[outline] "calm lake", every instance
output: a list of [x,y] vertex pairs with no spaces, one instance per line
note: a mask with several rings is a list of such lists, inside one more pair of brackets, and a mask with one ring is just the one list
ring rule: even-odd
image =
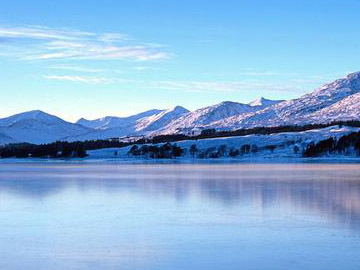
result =
[[73,269],[170,270],[296,270],[360,270],[360,165],[352,164],[270,164],[192,165],[170,164],[154,165],[32,163],[22,164],[2,163],[0,167],[0,270],[56,270]]

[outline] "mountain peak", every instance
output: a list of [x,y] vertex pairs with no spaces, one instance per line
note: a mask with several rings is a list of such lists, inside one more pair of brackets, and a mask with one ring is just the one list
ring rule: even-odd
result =
[[19,121],[26,120],[34,120],[46,122],[60,121],[64,121],[62,119],[58,118],[59,117],[44,112],[40,110],[33,110],[25,112],[16,114],[6,118],[0,119],[3,126],[4,125],[8,125]]
[[346,89],[348,91],[353,94],[359,92],[360,90],[360,72],[354,72],[349,74],[342,78],[336,80],[330,83],[326,84],[316,90],[317,91],[312,92],[316,94],[320,93],[325,92],[325,93],[331,91],[331,92],[335,92],[340,90],[343,91],[342,89]]
[[27,118],[37,118],[42,117],[53,116],[49,114],[44,112],[45,111],[37,110],[30,110],[32,111],[28,111],[17,115],[21,115]]
[[[68,136],[72,136],[76,134],[89,132],[87,128],[67,122],[59,117],[46,113],[40,110],[32,110],[0,119],[0,126],[2,135],[5,135],[17,142],[42,143],[47,143],[56,141]],[[5,139],[0,139],[1,142]]]
[[249,103],[250,106],[260,106],[264,104],[265,103],[263,102],[270,101],[264,98],[265,97],[261,97]]
[[209,107],[229,107],[240,106],[244,105],[244,104],[232,101],[225,101],[221,102],[215,105]]
[[219,104],[227,105],[238,104],[237,102],[231,101],[224,101]]
[[355,72],[348,74],[346,77],[346,79],[351,80],[360,80],[360,72]]
[[351,73],[346,76],[346,80],[348,81],[349,85],[349,86],[351,89],[355,89],[359,91],[360,89],[360,72],[353,72],[355,73]]
[[270,106],[281,102],[284,100],[273,100],[267,99],[263,97],[261,97],[253,101],[248,104],[249,105],[253,107],[257,106],[261,106],[265,107]]
[[172,111],[184,113],[187,112],[188,112],[190,111],[185,108],[181,106],[175,106],[172,110]]

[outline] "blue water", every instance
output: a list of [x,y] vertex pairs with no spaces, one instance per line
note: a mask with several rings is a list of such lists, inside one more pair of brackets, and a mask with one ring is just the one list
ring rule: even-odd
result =
[[146,165],[102,164],[63,164],[51,163],[0,164],[0,270],[59,270],[67,269],[194,270],[288,270],[292,269],[341,270],[360,270],[360,165],[352,164],[197,164],[150,164]]

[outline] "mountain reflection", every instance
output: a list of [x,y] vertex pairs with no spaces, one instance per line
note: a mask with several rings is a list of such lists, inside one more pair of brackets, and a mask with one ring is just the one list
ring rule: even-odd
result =
[[302,209],[314,215],[318,215],[336,221],[353,229],[360,230],[360,171],[358,165],[263,165],[219,165],[215,166],[179,165],[174,166],[166,165],[151,166],[107,165],[76,166],[4,165],[0,170],[0,196],[7,193],[28,197],[35,200],[63,192],[70,188],[74,188],[80,192],[93,191],[111,193],[131,192],[144,196],[167,196],[181,202],[193,196],[202,200],[209,200],[223,204],[229,207],[241,205],[255,204],[262,209],[287,206],[293,209]]

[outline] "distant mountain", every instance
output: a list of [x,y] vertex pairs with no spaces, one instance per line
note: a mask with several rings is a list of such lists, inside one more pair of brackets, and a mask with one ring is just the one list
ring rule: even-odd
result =
[[67,122],[57,117],[38,110],[31,111],[14,115],[9,117],[0,119],[0,134],[6,137],[9,142],[6,143],[17,142],[42,143],[52,142],[62,138],[81,133],[85,133],[89,131],[89,129],[83,126]]
[[6,135],[2,134],[0,134],[0,145],[4,145],[13,143],[17,143],[18,142],[14,139]]
[[[236,115],[220,122],[214,123],[212,127],[223,128],[244,128],[260,126],[274,126],[296,124],[319,123],[330,122],[335,119],[339,120],[360,119],[354,112],[359,108],[355,100],[358,100],[357,93],[360,92],[360,72],[350,74],[346,77],[324,85],[313,92],[296,99],[282,102],[252,113],[244,115]],[[341,117],[337,114],[341,112]],[[348,108],[351,104],[351,109]]]
[[360,120],[360,72],[348,74],[346,77],[320,87],[313,92],[292,100],[285,101],[260,98],[248,104],[227,101],[193,111],[189,111],[181,106],[166,110],[151,110],[127,117],[109,116],[93,120],[79,119],[76,124],[67,122],[55,116],[37,110],[14,115],[0,120],[0,144],[16,142],[45,143],[60,140],[66,140],[73,141],[77,140],[104,139],[127,136],[169,134],[198,132],[204,129],[211,128],[226,130],[266,126],[272,126],[315,123],[324,123],[342,120]]
[[99,129],[103,129],[103,130],[111,128],[120,128],[118,127],[127,128],[131,128],[131,127],[136,125],[136,122],[140,119],[158,114],[164,111],[165,110],[151,110],[127,117],[105,116],[107,117],[100,118],[93,120],[87,120],[83,118],[79,119],[76,123],[90,128]]
[[190,112],[175,120],[161,130],[157,131],[158,132],[168,134],[194,130],[205,128],[213,125],[213,124],[233,116],[246,115],[263,109],[270,106],[278,103],[282,101],[269,100],[261,98],[248,104],[246,104],[228,101],[222,102],[218,104],[199,109],[192,112]]
[[147,132],[156,130],[160,129],[164,127],[173,121],[186,114],[190,111],[186,109],[185,108],[180,106],[177,106],[173,108],[168,110],[165,110],[159,113],[140,120],[137,124],[137,131],[140,132]]
[[174,120],[189,112],[188,110],[180,106],[176,106],[175,108],[166,110],[151,110],[133,116],[121,118],[115,117],[108,117],[97,119],[92,121],[80,119],[77,123],[86,125],[95,129],[85,134],[79,134],[74,136],[70,136],[64,139],[73,141],[76,140],[83,140],[102,139],[126,136],[145,135],[155,130],[161,129]]
[[285,101],[283,100],[272,100],[266,99],[262,97],[260,98],[255,100],[249,103],[249,105],[254,107],[255,106],[265,108],[279,103]]

